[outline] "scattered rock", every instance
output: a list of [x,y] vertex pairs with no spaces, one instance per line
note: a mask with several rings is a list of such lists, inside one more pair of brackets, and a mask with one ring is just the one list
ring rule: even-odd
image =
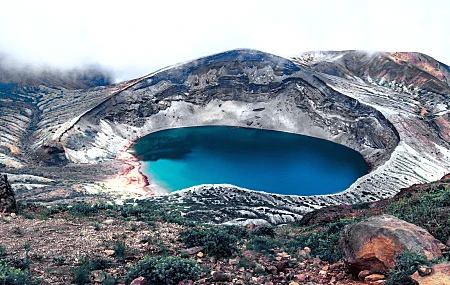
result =
[[309,253],[302,249],[299,249],[297,252],[300,257],[304,259],[309,259],[310,257]]
[[108,225],[110,225],[114,223],[114,220],[112,219],[108,219],[104,221],[101,223]]
[[446,247],[427,232],[427,231],[415,225],[411,224],[389,215],[380,215],[368,219],[364,221],[346,226],[341,235],[339,243],[343,253],[343,257],[348,266],[348,268],[354,275],[363,270],[384,272],[394,267],[394,259],[396,255],[407,249],[426,256],[428,260],[436,258],[442,257],[441,248]]
[[305,282],[309,279],[308,275],[307,275],[303,273],[299,274],[296,275],[297,280],[301,282]]
[[189,249],[184,249],[179,252],[182,254],[189,255],[193,255],[198,253],[204,250],[205,247],[203,246],[196,246],[198,247],[187,248]]
[[359,280],[363,281],[365,278],[367,276],[371,274],[371,271],[367,270],[363,270],[359,272],[358,276]]
[[327,271],[323,270],[320,270],[319,273],[319,277],[323,279],[327,278],[328,276],[328,275]]
[[373,282],[381,280],[384,280],[385,278],[385,276],[381,274],[373,274],[366,276],[364,279],[365,282],[370,283],[368,282]]
[[272,265],[268,267],[267,266],[267,270],[270,274],[277,275],[278,271],[277,267]]
[[95,282],[101,283],[106,279],[106,275],[103,271],[99,270],[94,270],[96,271],[91,271],[90,275],[90,279]]
[[13,190],[7,179],[7,175],[0,175],[0,214],[3,213],[10,213],[16,210],[16,202]]
[[341,272],[342,273],[338,273],[335,277],[336,281],[339,281],[345,278],[345,274]]
[[231,276],[225,273],[220,271],[215,271],[212,276],[212,280],[215,282],[230,282],[232,278],[231,277]]
[[319,265],[321,263],[321,259],[317,256],[313,259],[313,264]]
[[106,255],[110,256],[114,255],[115,251],[113,250],[105,250]]
[[288,265],[288,261],[281,261],[277,263],[276,266],[278,272],[284,272],[286,268],[287,268],[289,264]]
[[417,272],[416,272],[410,277],[414,280],[420,285],[450,285],[450,262],[444,262],[444,263],[433,265],[431,274],[430,274],[426,276],[422,276]]
[[420,266],[419,266],[417,271],[419,275],[423,277],[426,276],[430,275],[432,272],[432,268],[427,266],[422,265]]
[[131,282],[131,284],[129,285],[148,285],[148,283],[144,277],[139,277],[135,279]]
[[344,268],[345,264],[344,266],[344,263],[340,262],[332,264],[329,266],[329,270],[334,271]]
[[266,270],[266,269],[263,265],[259,264],[256,264],[255,268],[255,272],[259,273],[267,271]]
[[237,265],[239,263],[240,259],[238,256],[237,258],[233,259],[229,259],[229,264],[232,265]]

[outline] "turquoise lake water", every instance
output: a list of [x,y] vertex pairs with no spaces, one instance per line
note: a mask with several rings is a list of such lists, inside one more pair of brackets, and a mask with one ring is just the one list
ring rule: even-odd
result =
[[290,195],[310,195],[335,193],[346,189],[360,177],[368,173],[369,169],[362,156],[357,152],[344,146],[328,141],[305,136],[273,131],[241,128],[211,126],[173,129],[157,132],[144,137],[135,143],[131,149],[134,153],[143,163],[142,172],[161,186],[170,191],[174,191],[201,184],[211,184],[226,183],[254,190]]

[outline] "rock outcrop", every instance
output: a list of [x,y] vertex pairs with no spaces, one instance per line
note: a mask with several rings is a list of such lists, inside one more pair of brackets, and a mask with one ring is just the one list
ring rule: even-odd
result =
[[13,190],[12,190],[11,186],[8,181],[7,176],[8,175],[0,175],[0,213],[10,213],[15,211],[16,209],[16,202]]
[[69,162],[66,157],[64,148],[62,144],[55,141],[51,141],[41,146],[38,150],[37,149],[36,158],[39,163],[44,166],[60,166],[65,165]]
[[415,225],[408,223],[393,216],[387,215],[381,215],[372,217],[364,221],[347,226],[342,232],[339,244],[343,253],[343,257],[349,268],[355,275],[362,270],[366,270],[380,272],[384,272],[394,267],[395,256],[403,251],[410,251],[425,255],[429,261],[434,258],[442,257],[441,249],[445,247],[442,243],[437,240],[425,230]]

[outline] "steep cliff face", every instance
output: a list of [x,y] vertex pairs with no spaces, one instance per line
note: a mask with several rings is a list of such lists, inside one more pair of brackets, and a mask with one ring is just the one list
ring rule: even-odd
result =
[[226,125],[278,130],[313,136],[338,142],[359,151],[372,166],[377,167],[386,161],[398,143],[398,135],[390,122],[386,120],[382,114],[374,109],[339,93],[328,87],[324,81],[310,73],[305,72],[290,61],[279,57],[251,50],[237,50],[205,58],[160,72],[142,81],[130,88],[108,99],[82,116],[76,124],[61,137],[61,141],[66,147],[71,160],[81,162],[91,162],[114,158],[118,151],[124,144],[161,129],[201,125]]

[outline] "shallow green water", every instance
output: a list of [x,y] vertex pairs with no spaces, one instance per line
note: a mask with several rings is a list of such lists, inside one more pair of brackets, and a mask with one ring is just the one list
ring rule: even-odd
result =
[[361,155],[357,152],[344,146],[327,141],[305,136],[273,131],[227,127],[215,127],[211,126],[173,129],[153,133],[139,140],[132,146],[132,150],[143,163],[142,172],[170,191],[174,191],[201,184],[209,184],[226,183],[250,189],[282,194],[305,195],[327,194],[339,192],[347,188],[360,177],[368,172],[368,167]]

